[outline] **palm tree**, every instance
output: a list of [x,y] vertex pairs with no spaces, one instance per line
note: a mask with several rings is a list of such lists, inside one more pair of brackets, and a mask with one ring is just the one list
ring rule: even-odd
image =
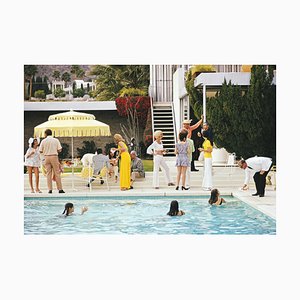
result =
[[65,88],[67,84],[67,83],[71,81],[71,76],[69,72],[65,72],[61,75],[63,76],[61,77],[64,82],[65,80]]
[[74,78],[75,79],[79,78],[83,78],[85,76],[85,72],[82,68],[81,69],[79,65],[72,65],[71,68],[71,74],[73,74]]
[[140,89],[146,92],[146,94],[148,90],[150,73],[149,65],[95,65],[91,71],[91,75],[96,75],[97,77],[96,81],[97,85],[97,94],[96,98],[99,100],[114,100],[119,97],[122,89],[125,88],[133,88]]
[[36,75],[37,71],[37,66],[35,65],[24,65],[24,98],[26,94],[26,80],[28,80],[30,81],[30,85],[29,100],[31,100],[32,94],[32,81],[34,76]]
[[53,71],[52,77],[56,80],[60,79],[60,72],[58,70],[54,70],[56,71]]

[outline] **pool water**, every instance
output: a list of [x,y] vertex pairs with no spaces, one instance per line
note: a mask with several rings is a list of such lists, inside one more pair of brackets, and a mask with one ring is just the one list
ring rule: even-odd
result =
[[[24,234],[168,234],[276,234],[276,224],[275,220],[233,197],[223,197],[228,202],[221,206],[209,206],[207,197],[203,198],[194,196],[190,197],[121,197],[96,197],[76,198],[68,197],[51,199],[47,198],[25,198],[24,205]],[[172,200],[178,200],[180,209],[187,213],[183,216],[171,217],[166,215]],[[66,202],[73,202],[75,209],[75,214],[66,218],[62,214]],[[89,210],[84,214],[80,216],[81,206],[88,206]]]

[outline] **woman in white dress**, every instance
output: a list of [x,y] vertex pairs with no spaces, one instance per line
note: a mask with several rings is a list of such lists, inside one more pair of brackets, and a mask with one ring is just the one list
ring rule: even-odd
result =
[[[29,182],[31,189],[31,193],[38,192],[36,193],[41,193],[40,189],[39,188],[39,168],[41,164],[41,162],[39,150],[39,142],[40,142],[39,138],[30,138],[28,142],[29,143],[29,147],[25,155],[25,166],[27,167],[29,178]],[[36,188],[34,191],[33,184],[32,176],[33,172],[35,175],[35,184]]]
[[164,159],[163,155],[167,153],[166,149],[163,148],[163,144],[162,142],[163,136],[163,132],[159,130],[158,130],[154,132],[154,136],[155,140],[147,149],[147,154],[153,155],[153,186],[155,189],[159,189],[159,168],[161,167],[164,169],[168,186],[175,186],[171,179],[169,168],[164,160]]
[[204,191],[210,191],[212,188],[212,153],[213,149],[211,140],[209,140],[209,133],[206,131],[203,132],[204,141],[202,145],[203,148],[199,148],[199,151],[204,153],[204,173],[202,185]]

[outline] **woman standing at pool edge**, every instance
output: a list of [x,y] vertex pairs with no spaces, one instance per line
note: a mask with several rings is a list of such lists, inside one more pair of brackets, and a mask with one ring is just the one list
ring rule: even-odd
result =
[[164,160],[164,159],[163,155],[167,153],[167,149],[164,149],[162,141],[163,137],[163,132],[160,130],[158,130],[154,132],[154,136],[155,140],[147,149],[147,154],[152,155],[153,155],[153,186],[155,189],[159,189],[159,169],[160,167],[164,169],[165,173],[165,178],[167,182],[168,186],[172,186],[176,185],[172,182],[170,174],[169,168]]
[[204,152],[204,173],[202,185],[204,191],[209,191],[212,189],[212,153],[213,149],[211,140],[209,140],[209,135],[207,131],[205,131],[202,133],[204,140],[202,147],[204,148],[199,148],[199,152]]
[[119,174],[120,180],[120,185],[121,191],[123,191],[134,188],[130,186],[130,182],[131,160],[128,150],[128,149],[123,138],[120,134],[115,134],[114,137],[116,144],[118,145],[119,155],[121,157],[120,168],[120,176]]
[[[41,164],[39,149],[39,142],[40,142],[39,138],[30,138],[28,142],[29,143],[29,147],[25,155],[25,165],[27,168],[29,176],[29,182],[31,189],[31,193],[38,192],[36,193],[41,193],[40,189],[39,188],[39,168]],[[32,174],[34,171],[36,182],[36,190],[34,191],[33,187]]]

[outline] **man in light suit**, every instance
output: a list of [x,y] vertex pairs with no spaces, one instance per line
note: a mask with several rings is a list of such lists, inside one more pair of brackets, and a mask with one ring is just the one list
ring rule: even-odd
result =
[[256,157],[248,158],[247,160],[243,160],[243,159],[238,162],[239,167],[245,170],[245,179],[244,184],[242,188],[244,190],[248,189],[248,184],[250,180],[250,176],[252,175],[255,183],[256,189],[256,193],[251,195],[254,196],[264,197],[265,193],[266,177],[270,170],[272,166],[272,159],[267,157],[260,157],[254,156]]

